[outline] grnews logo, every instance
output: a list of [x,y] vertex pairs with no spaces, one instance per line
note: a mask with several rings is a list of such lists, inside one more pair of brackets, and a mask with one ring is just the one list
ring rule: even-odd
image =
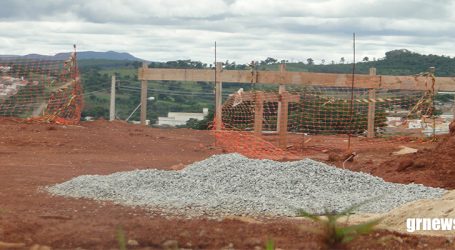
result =
[[407,232],[411,233],[416,231],[425,230],[429,231],[433,230],[438,231],[446,231],[455,230],[455,218],[407,218],[406,221]]

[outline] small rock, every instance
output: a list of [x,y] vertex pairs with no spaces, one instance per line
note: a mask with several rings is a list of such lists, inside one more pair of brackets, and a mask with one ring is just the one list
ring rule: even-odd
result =
[[0,249],[6,249],[21,248],[25,247],[25,243],[12,243],[0,241]]
[[205,236],[207,232],[205,230],[201,230],[198,234],[199,237]]
[[234,250],[235,248],[234,249],[234,244],[233,243],[229,243],[228,246],[221,248],[223,250]]
[[187,237],[190,237],[191,235],[192,234],[188,231],[186,230],[182,232],[178,235],[181,237],[185,237],[183,238]]
[[138,241],[137,241],[133,239],[129,239],[127,243],[128,246],[139,246],[139,245]]
[[415,153],[419,150],[416,149],[404,146],[400,146],[401,149],[392,153],[392,155],[402,155]]
[[176,240],[169,240],[165,241],[162,245],[163,249],[168,250],[177,250],[178,248],[178,241]]
[[171,170],[179,170],[184,168],[186,166],[182,163],[177,163],[179,164],[176,164],[170,167]]
[[261,239],[257,238],[248,238],[250,239],[246,239],[245,242],[248,245],[261,245],[262,241]]
[[51,250],[52,248],[48,246],[35,244],[29,249],[32,250]]

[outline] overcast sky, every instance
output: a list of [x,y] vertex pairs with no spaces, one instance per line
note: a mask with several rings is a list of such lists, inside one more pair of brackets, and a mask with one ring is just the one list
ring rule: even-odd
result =
[[68,1],[58,0],[0,0],[0,54],[26,54],[30,53],[53,54],[72,50],[72,44],[76,43],[79,50],[130,52],[137,57],[154,61],[163,61],[179,59],[190,59],[213,63],[214,40],[218,45],[218,59],[244,63],[271,57],[293,61],[305,60],[311,56],[319,64],[323,58],[328,62],[345,57],[347,61],[352,61],[352,33],[357,32],[357,61],[366,56],[380,58],[389,50],[404,48],[421,53],[455,56],[455,0],[298,0],[111,0],[107,1],[89,0]]

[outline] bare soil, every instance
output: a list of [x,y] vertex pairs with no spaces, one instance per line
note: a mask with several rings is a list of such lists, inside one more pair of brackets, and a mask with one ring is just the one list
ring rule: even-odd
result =
[[390,160],[385,162],[371,171],[374,175],[381,175],[387,180],[395,182],[408,183],[412,182],[419,183],[429,186],[438,187],[449,189],[455,189],[455,136],[448,136],[439,138],[440,142],[433,149],[425,149],[413,154],[411,154],[399,157],[395,157]]
[[[283,249],[325,249],[322,237],[310,229],[318,228],[313,222],[285,219],[256,219],[235,217],[213,220],[202,218],[192,219],[168,217],[139,208],[126,207],[106,202],[58,197],[54,197],[40,190],[45,186],[59,183],[83,174],[109,174],[114,172],[148,168],[167,169],[179,169],[188,164],[222,152],[214,147],[214,137],[207,131],[198,131],[183,129],[154,129],[118,122],[97,121],[83,123],[79,126],[61,126],[45,124],[27,124],[10,119],[1,119],[0,124],[0,250],[7,243],[25,243],[20,249],[27,249],[36,244],[49,246],[55,249],[117,249],[116,230],[121,227],[130,243],[128,249],[160,249],[173,246],[176,241],[179,247],[191,249],[217,249],[224,248],[247,249],[263,249],[268,239],[273,239],[277,247]],[[346,246],[350,249],[455,249],[453,241],[440,237],[414,236],[385,231],[377,231],[356,240]],[[367,163],[367,171],[371,171],[385,161],[399,145],[432,148],[432,143],[392,141],[382,140],[362,142],[362,147],[358,148],[358,157],[346,167],[363,171],[360,166]],[[313,156],[318,159],[329,160],[330,153],[341,154],[344,146],[344,139],[332,141],[321,138],[308,143],[308,149],[298,151],[301,156]],[[343,162],[334,160],[338,166]]]
[[[354,141],[354,149],[350,151],[344,150],[333,146],[327,159],[321,159],[334,164],[340,167],[344,167],[351,170],[366,172],[380,177],[389,182],[404,183],[415,183],[422,184],[427,186],[445,188],[450,190],[455,189],[455,131],[450,135],[445,135],[436,137],[436,142],[429,139],[424,140],[417,138],[374,139],[356,138]],[[419,150],[415,153],[400,155],[393,155],[393,152],[400,150],[399,146],[406,146]],[[347,155],[352,151],[356,151],[358,155],[351,161],[343,162]],[[335,142],[331,145],[337,145]],[[360,140],[357,144],[356,140]]]

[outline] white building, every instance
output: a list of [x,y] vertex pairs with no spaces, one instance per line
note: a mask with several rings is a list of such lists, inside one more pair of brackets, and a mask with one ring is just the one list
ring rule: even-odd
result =
[[403,120],[405,120],[401,117],[386,117],[386,121],[387,127],[397,127],[402,125],[403,124]]
[[192,119],[203,120],[206,115],[207,117],[208,113],[208,108],[204,108],[202,113],[196,113],[176,112],[169,112],[167,117],[158,117],[157,125],[162,126],[170,126],[174,127],[180,125],[185,125],[188,120]]
[[443,114],[439,116],[441,117],[441,118],[445,120],[445,121],[449,123],[454,120],[454,115],[452,114]]
[[16,78],[8,76],[4,76],[0,77],[0,97],[7,97],[12,96],[17,94],[20,89],[21,88],[29,84],[29,82],[23,79],[25,78],[21,77],[23,78]]
[[419,129],[424,128],[426,124],[421,121],[423,120],[419,119],[410,119],[406,122],[408,122],[408,128],[411,129]]

